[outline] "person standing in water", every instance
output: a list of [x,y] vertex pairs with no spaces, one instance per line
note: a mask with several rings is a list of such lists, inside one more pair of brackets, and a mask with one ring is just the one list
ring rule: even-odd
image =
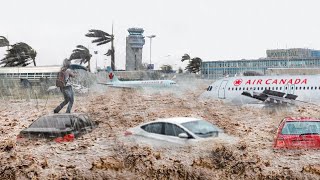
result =
[[74,94],[70,80],[70,78],[71,78],[75,77],[75,73],[70,69],[70,66],[71,62],[67,59],[66,58],[63,62],[63,66],[58,74],[58,76],[56,82],[56,86],[59,87],[64,97],[64,101],[54,109],[54,113],[59,113],[60,109],[61,110],[67,103],[68,105],[66,112],[66,113],[70,113],[74,102]]

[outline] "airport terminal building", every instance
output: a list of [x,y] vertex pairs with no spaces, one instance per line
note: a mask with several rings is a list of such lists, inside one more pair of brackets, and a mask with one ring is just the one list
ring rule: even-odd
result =
[[294,48],[292,49],[282,49],[268,50],[266,51],[267,57],[258,59],[248,60],[244,59],[240,60],[228,60],[210,61],[202,62],[201,69],[201,74],[203,78],[212,79],[217,79],[229,76],[230,77],[234,76],[241,75],[245,72],[252,71],[262,74],[266,75],[269,69],[284,68],[305,69],[316,68],[320,68],[320,50],[307,49],[303,48]]

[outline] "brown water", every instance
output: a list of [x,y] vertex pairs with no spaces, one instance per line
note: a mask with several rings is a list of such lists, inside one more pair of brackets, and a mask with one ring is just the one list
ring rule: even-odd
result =
[[[51,113],[55,106],[63,99],[59,96],[50,97],[45,107],[45,100],[39,100],[37,108],[34,100],[2,100],[0,110],[0,129],[1,133],[0,142],[0,179],[56,179],[63,178],[70,179],[74,178],[101,179],[237,179],[320,179],[320,151],[310,150],[272,151],[272,143],[276,129],[281,119],[287,116],[320,116],[320,108],[313,106],[308,106],[286,109],[274,110],[248,106],[239,107],[216,100],[198,100],[199,95],[205,90],[205,85],[200,85],[185,91],[167,91],[153,92],[137,90],[108,89],[103,93],[97,94],[93,93],[88,96],[76,97],[74,111],[88,113],[92,118],[100,123],[98,128],[73,142],[63,143],[57,143],[45,140],[31,141],[16,141],[16,135],[34,120],[44,114]],[[231,139],[223,138],[213,142],[204,142],[191,146],[156,145],[140,143],[139,140],[133,141],[123,136],[124,131],[141,123],[159,118],[177,116],[200,117],[220,126]]]

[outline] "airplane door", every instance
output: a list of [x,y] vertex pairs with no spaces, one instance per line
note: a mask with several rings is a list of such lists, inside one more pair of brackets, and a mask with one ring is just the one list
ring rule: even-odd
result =
[[221,82],[218,92],[218,98],[223,99],[225,99],[225,89],[228,81],[226,80],[225,80]]

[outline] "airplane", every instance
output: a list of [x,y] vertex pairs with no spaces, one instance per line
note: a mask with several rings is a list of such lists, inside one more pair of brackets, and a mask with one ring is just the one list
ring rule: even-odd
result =
[[152,80],[134,81],[120,81],[109,66],[106,70],[108,73],[108,77],[110,81],[111,82],[105,83],[99,82],[98,84],[106,85],[110,87],[119,88],[149,88],[149,87],[153,88],[168,87],[177,86],[177,84],[175,81],[171,80]]
[[320,75],[279,75],[275,76],[253,76],[231,77],[221,79],[216,81],[212,84],[208,86],[207,91],[202,94],[201,97],[208,98],[214,98],[221,99],[237,104],[252,104],[261,103],[273,105],[294,105],[300,103],[308,103],[312,104],[316,103],[320,101]]

